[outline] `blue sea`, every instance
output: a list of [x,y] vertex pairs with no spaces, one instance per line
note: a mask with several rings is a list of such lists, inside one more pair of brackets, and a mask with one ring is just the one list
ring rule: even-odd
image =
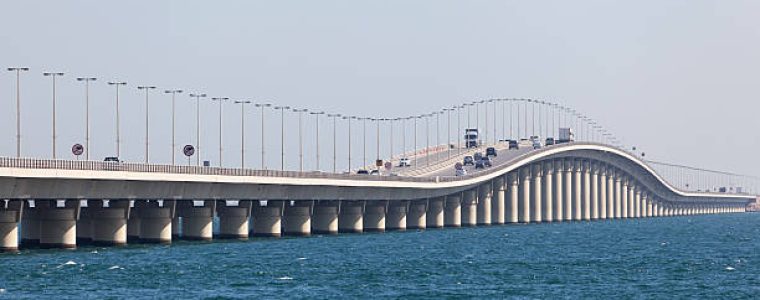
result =
[[408,298],[431,299],[451,298],[590,299],[641,299],[712,298],[727,299],[760,298],[760,213],[715,215],[588,222],[574,222],[362,234],[289,238],[252,239],[248,241],[176,242],[171,245],[133,245],[111,248],[83,246],[75,250],[26,250],[13,254],[0,254],[0,298],[215,298],[315,299],[358,298]]

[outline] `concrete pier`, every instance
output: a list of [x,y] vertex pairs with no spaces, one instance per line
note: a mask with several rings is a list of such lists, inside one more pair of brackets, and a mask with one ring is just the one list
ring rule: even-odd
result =
[[92,225],[92,243],[96,245],[107,246],[119,246],[127,244],[127,222],[130,213],[129,200],[109,200],[107,206],[101,201],[88,202],[88,210],[91,215]]
[[[437,197],[429,200],[426,214],[426,228],[443,228],[445,225],[445,215],[444,213],[445,197]],[[408,227],[410,225],[408,222]]]
[[166,244],[171,243],[172,232],[171,228],[172,220],[174,216],[175,204],[174,200],[164,200],[161,206],[158,201],[143,202],[146,200],[140,200],[146,205],[139,207],[140,226],[139,237],[139,241],[145,243],[159,243]]
[[531,185],[532,189],[531,194],[531,204],[532,211],[530,221],[536,223],[542,222],[542,203],[543,199],[542,194],[543,185],[542,183],[543,169],[541,164],[536,164],[532,166],[532,180]]
[[378,201],[367,201],[364,212],[364,232],[384,232],[386,229],[386,216],[388,205],[388,201],[382,200]]
[[283,218],[282,217],[283,232],[285,235],[292,236],[310,236],[312,231],[312,223],[313,201],[307,200],[303,200],[299,201],[293,201],[292,204],[285,202]]
[[[388,206],[385,220],[386,220],[385,228],[388,230],[402,231],[406,230],[407,226],[407,221],[409,205],[409,201],[392,201],[394,202],[389,202]],[[424,224],[424,217],[416,219],[418,223],[421,222],[420,224]],[[424,213],[424,208],[422,210]]]
[[130,200],[131,205],[130,214],[127,223],[127,236],[128,242],[138,242],[140,233],[140,212],[144,206],[145,207],[146,203],[145,201],[135,200]]
[[519,170],[520,179],[519,198],[520,198],[519,205],[520,212],[519,219],[519,223],[529,223],[531,219],[530,213],[531,189],[531,171],[529,167],[526,167]]
[[519,223],[519,204],[518,206],[519,198],[519,189],[520,191],[518,176],[515,171],[507,175],[508,192],[507,223]]
[[502,176],[494,179],[493,184],[492,209],[491,223],[500,225],[506,223],[506,191],[505,178]]
[[640,188],[637,186],[635,190],[635,209],[634,213],[636,218],[641,218],[642,216],[642,208],[643,208]]
[[[80,208],[79,219],[77,220],[76,233],[76,239],[78,245],[83,245],[88,244],[92,242],[93,229],[93,225],[91,212],[90,205],[102,207],[102,200],[89,200],[85,201],[80,201]],[[86,202],[88,206],[81,206],[81,202]]]
[[282,234],[282,219],[284,207],[284,201],[268,200],[264,207],[260,202],[254,201],[252,209],[252,216],[251,220],[252,226],[252,235],[256,237],[280,237]]
[[621,218],[628,218],[628,211],[629,213],[628,207],[629,199],[628,201],[629,189],[629,180],[626,176],[622,181],[621,186]]
[[606,220],[610,215],[610,211],[608,189],[607,169],[605,165],[600,165],[598,175],[599,173],[598,184],[599,209],[600,219]]
[[[184,200],[177,204],[177,213],[182,219],[182,239],[189,240],[209,241],[213,239],[213,219],[216,208],[216,201],[209,200],[203,201],[200,206],[195,206],[192,201]],[[184,204],[186,205],[180,205],[180,203]]]
[[487,226],[492,224],[492,206],[493,188],[491,182],[484,184],[480,185],[477,190],[478,194],[477,211],[476,221],[478,226]]
[[336,201],[316,201],[314,205],[312,216],[312,232],[315,234],[337,234],[339,231],[339,203]]
[[19,241],[18,237],[19,233],[19,229],[18,225],[21,219],[25,201],[21,200],[8,200],[7,202],[0,200],[0,252],[14,252],[18,250],[19,246]]
[[346,202],[341,202],[338,220],[338,229],[340,233],[362,233],[364,230],[364,224],[363,220],[365,204],[365,201],[348,201]]
[[249,222],[252,212],[252,200],[239,200],[237,206],[228,206],[229,202],[227,201],[221,200],[216,203],[216,211],[219,218],[219,238],[224,239],[245,239],[249,238],[249,230],[250,232]]
[[542,197],[542,206],[543,210],[542,214],[542,218],[544,222],[553,222],[554,218],[554,195],[553,191],[554,183],[554,167],[553,162],[549,161],[544,163],[543,168],[544,173],[543,180],[543,188],[541,193]]
[[555,175],[553,179],[554,181],[553,193],[554,205],[554,212],[555,212],[553,220],[556,221],[564,221],[564,207],[563,188],[564,182],[563,177],[563,165],[561,160],[556,160],[553,162],[554,166],[554,173]]
[[462,192],[463,198],[461,202],[461,213],[462,217],[461,224],[464,227],[469,227],[476,226],[477,224],[478,193],[476,189],[473,189]]
[[614,190],[615,215],[615,219],[619,219],[622,218],[622,204],[623,202],[622,197],[623,193],[622,186],[622,174],[616,170],[614,175],[614,179],[615,183]]
[[444,203],[444,227],[461,227],[461,218],[462,220],[461,211],[461,192],[456,194],[447,196]]
[[583,206],[584,200],[583,202],[582,179],[582,168],[581,170],[582,162],[579,160],[575,160],[573,167],[573,175],[572,188],[573,192],[572,196],[573,200],[573,220],[578,221],[583,220],[584,207]]
[[601,216],[600,212],[601,210],[600,206],[599,191],[599,167],[597,163],[592,163],[590,171],[590,180],[591,214],[591,220],[599,220]]
[[70,200],[64,201],[64,207],[57,207],[56,200],[38,200],[36,203],[39,209],[40,233],[40,239],[39,246],[42,248],[64,248],[71,249],[76,248],[76,225],[79,213],[80,200]]
[[31,201],[25,200],[23,204],[24,208],[22,209],[23,213],[21,220],[21,239],[20,244],[26,247],[35,246],[39,245],[40,232],[39,213],[39,208],[31,206]]
[[[427,219],[428,205],[429,207],[428,200],[414,200],[409,203],[408,211],[406,219],[406,228],[408,229],[415,230],[426,229],[428,221]],[[443,224],[442,219],[441,221],[441,227]],[[442,213],[440,217],[443,217]]]
[[581,187],[582,207],[583,211],[582,216],[583,221],[591,221],[591,209],[592,211],[591,202],[591,197],[590,170],[589,161],[582,161],[581,166]]
[[564,178],[563,183],[564,189],[563,193],[564,203],[564,220],[568,221],[573,220],[574,212],[574,207],[573,180],[573,169],[574,161],[571,159],[566,159],[563,163],[563,168]]

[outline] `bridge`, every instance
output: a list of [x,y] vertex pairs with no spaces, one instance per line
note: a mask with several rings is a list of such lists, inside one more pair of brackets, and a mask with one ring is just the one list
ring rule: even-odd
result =
[[[129,242],[171,243],[172,239],[211,240],[215,238],[244,239],[252,236],[310,235],[504,224],[603,220],[743,212],[756,196],[745,194],[686,191],[673,186],[644,161],[624,150],[600,143],[578,142],[545,147],[532,151],[500,150],[497,157],[505,157],[489,169],[464,176],[444,175],[448,167],[424,176],[384,176],[208,167],[39,159],[0,158],[0,198],[7,199],[0,213],[0,236],[4,250],[18,249],[19,223],[21,244],[43,247],[74,248],[78,242],[106,245],[123,245]],[[220,219],[220,233],[214,237],[212,226],[215,215]]]

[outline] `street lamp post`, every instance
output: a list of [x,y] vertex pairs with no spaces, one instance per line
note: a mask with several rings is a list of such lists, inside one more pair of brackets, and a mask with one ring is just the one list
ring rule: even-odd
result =
[[298,113],[298,124],[299,122],[298,128],[299,150],[299,171],[303,173],[303,137],[302,133],[303,125],[302,127],[303,117],[303,113],[309,111],[306,109],[293,109],[293,113],[294,112]]
[[433,116],[431,114],[428,114],[424,115],[425,119],[426,133],[425,138],[426,136],[426,152],[425,150],[426,156],[426,166],[429,167],[430,165],[430,157],[429,153],[430,147],[430,141],[429,134],[430,130],[429,125],[429,117]]
[[115,81],[107,83],[111,85],[115,86],[116,98],[116,153],[116,157],[120,159],[120,125],[119,90],[119,86],[125,85],[128,83],[126,82],[122,82]]
[[260,107],[261,109],[261,161],[262,169],[266,171],[265,156],[265,115],[264,115],[266,106],[267,107],[271,107],[272,105],[268,103],[258,103],[260,104],[255,104],[256,107]]
[[328,114],[327,116],[333,119],[333,169],[333,173],[337,173],[337,118],[342,116],[339,114]]
[[86,122],[85,131],[85,150],[86,160],[90,160],[90,124],[89,101],[89,83],[98,79],[94,77],[79,77],[75,80],[80,81],[85,83],[85,124]]
[[354,116],[343,116],[342,119],[346,120],[348,123],[348,153],[348,171],[350,175],[350,173],[352,169],[352,141],[351,143],[352,137],[352,119],[356,119],[356,117]]
[[451,159],[451,111],[453,111],[453,109],[449,108],[445,108],[444,110],[447,114],[447,159]]
[[420,116],[416,116],[412,117],[414,118],[414,140],[413,147],[415,158],[415,167],[418,167],[419,155],[417,154],[419,154],[417,146],[417,120],[422,117]]
[[56,128],[56,77],[62,76],[65,74],[61,72],[44,72],[43,75],[47,77],[51,77],[52,81],[52,159],[56,160],[56,139],[57,135]]
[[165,90],[164,92],[167,94],[172,94],[172,140],[171,144],[172,152],[171,150],[172,164],[175,165],[176,163],[176,137],[175,133],[176,125],[176,103],[175,98],[176,94],[184,92],[178,89],[173,90]]
[[200,143],[200,98],[204,98],[208,95],[204,94],[189,94],[190,97],[195,98],[196,102],[196,143],[195,147],[196,151],[195,155],[196,155],[197,166],[200,166],[200,148],[201,150]]
[[219,134],[218,138],[219,142],[219,167],[222,167],[223,163],[223,136],[222,115],[222,111],[223,107],[222,104],[225,100],[226,101],[230,99],[226,97],[215,97],[211,100],[219,103],[219,110],[218,108],[219,116]]
[[315,115],[316,123],[316,170],[319,171],[320,169],[319,164],[320,164],[319,160],[320,160],[319,138],[319,116],[326,113],[323,111],[319,111],[321,112],[310,112],[310,114]]
[[21,118],[20,109],[20,72],[25,71],[29,71],[29,68],[25,67],[12,67],[6,69],[12,72],[16,72],[16,156],[17,158],[21,156],[21,121],[20,116]]
[[380,123],[381,119],[379,118],[374,118],[376,119],[371,119],[376,122],[376,163],[379,159],[380,161]]
[[281,150],[281,171],[284,171],[284,163],[285,165],[284,158],[284,147],[285,131],[284,127],[285,121],[285,116],[284,114],[285,110],[288,110],[292,108],[288,106],[277,106],[273,109],[280,110],[281,124],[281,144],[280,142]]
[[367,150],[366,128],[366,121],[370,118],[364,117],[361,118],[363,125],[363,167],[366,167],[367,165],[367,160],[366,156]]
[[138,86],[137,89],[145,91],[145,113],[146,111],[145,118],[145,163],[148,164],[149,162],[149,91],[157,88],[154,86]]
[[456,128],[455,133],[457,136],[457,155],[461,155],[462,150],[461,143],[461,139],[462,137],[460,133],[456,133],[461,129],[461,110],[464,106],[454,106],[457,110],[457,130]]
[[250,104],[251,102],[252,101],[244,100],[240,100],[238,101],[234,101],[235,104],[240,104],[241,106],[241,110],[240,108],[241,114],[241,169],[245,169],[245,104]]

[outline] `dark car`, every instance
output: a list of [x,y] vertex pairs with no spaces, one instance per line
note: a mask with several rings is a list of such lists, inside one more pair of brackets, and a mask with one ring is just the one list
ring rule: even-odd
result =
[[464,158],[463,165],[474,165],[475,163],[475,161],[472,156],[465,156]]
[[514,140],[510,140],[508,141],[509,145],[508,149],[511,150],[515,150],[519,149],[519,145],[518,141]]
[[554,138],[547,138],[545,142],[546,147],[547,146],[554,145],[556,144],[556,142]]
[[486,150],[486,155],[487,157],[492,156],[496,157],[497,156],[497,152],[495,148],[493,147],[488,147]]
[[483,159],[482,159],[475,161],[475,169],[481,169],[485,168],[486,165],[485,164]]
[[492,162],[490,158],[486,156],[487,157],[483,157],[481,160],[483,163],[485,167],[490,167],[492,166]]
[[369,175],[369,172],[366,170],[365,170],[361,169],[363,170],[358,170],[357,173],[359,175]]
[[118,157],[105,157],[104,162],[119,162],[119,161]]
[[477,161],[481,159],[482,159],[483,155],[481,152],[476,152],[473,157],[475,161]]

